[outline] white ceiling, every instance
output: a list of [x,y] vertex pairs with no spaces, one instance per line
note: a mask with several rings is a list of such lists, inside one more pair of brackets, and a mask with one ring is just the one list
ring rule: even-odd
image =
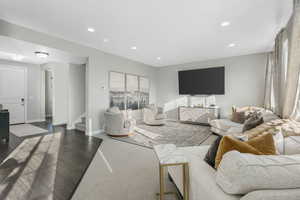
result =
[[[147,64],[154,66],[162,66],[216,58],[233,56],[267,51],[271,49],[277,31],[285,25],[292,11],[292,0],[83,0],[51,0],[47,1],[41,0],[0,0],[0,18],[10,22],[76,42]],[[219,26],[222,21],[230,21],[232,25],[225,27]],[[90,27],[94,28],[95,32],[91,33],[86,30]],[[232,48],[227,47],[231,43],[237,44]],[[136,51],[129,48],[133,46],[137,46]],[[110,42],[102,42],[106,37]],[[156,59],[161,56],[161,60]]]
[[[72,55],[66,52],[51,48],[22,41],[14,39],[7,37],[0,36],[0,59],[2,59],[22,62],[29,63],[38,64],[42,64],[50,62],[59,62],[77,64],[82,64],[86,63],[86,58]],[[49,53],[49,56],[46,58],[38,58],[35,54],[36,51],[40,51]]]

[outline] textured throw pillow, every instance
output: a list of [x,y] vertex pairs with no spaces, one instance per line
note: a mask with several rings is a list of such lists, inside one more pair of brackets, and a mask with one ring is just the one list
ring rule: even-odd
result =
[[245,122],[245,118],[246,118],[245,112],[240,112],[234,111],[236,112],[232,112],[232,114],[231,121],[242,124]]
[[229,136],[224,136],[220,142],[215,161],[215,168],[218,168],[224,154],[230,151],[234,150],[238,151],[242,153],[249,153],[257,155],[274,155],[276,154],[276,150],[272,134],[268,133],[267,133],[252,139],[245,142],[239,140],[233,137]]
[[250,114],[249,115],[244,124],[243,131],[244,132],[251,129],[256,127],[264,123],[263,118],[260,113],[256,112]]
[[246,114],[245,109],[238,109],[237,107],[233,106],[232,105],[232,110],[231,121],[236,123],[240,123],[243,124],[246,118]]
[[[284,193],[291,194],[291,191],[283,191],[283,189],[300,189],[300,155],[294,155],[290,156],[282,155],[263,155],[257,156],[257,155],[241,153],[236,151],[231,151],[224,155],[223,159],[216,174],[216,183],[221,187],[223,191],[229,194],[247,194],[254,191],[267,191],[274,190],[281,191]],[[257,197],[255,200],[290,200],[296,198],[280,197],[274,198]]]
[[219,145],[222,138],[222,136],[219,136],[213,143],[210,147],[204,159],[205,162],[208,163],[211,167],[215,168],[215,160]]

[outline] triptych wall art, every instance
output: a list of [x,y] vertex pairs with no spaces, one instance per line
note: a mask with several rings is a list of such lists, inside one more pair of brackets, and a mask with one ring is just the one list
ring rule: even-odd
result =
[[109,73],[110,103],[110,107],[115,107],[113,106],[119,107],[120,110],[125,110],[130,109],[135,110],[144,108],[145,106],[149,104],[149,99],[150,83],[147,77],[137,75],[111,71]]

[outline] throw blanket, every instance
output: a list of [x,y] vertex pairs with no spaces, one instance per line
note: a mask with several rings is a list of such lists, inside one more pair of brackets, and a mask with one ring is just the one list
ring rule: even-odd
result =
[[262,134],[270,133],[274,135],[278,133],[279,132],[281,132],[284,137],[295,136],[300,136],[300,123],[296,121],[288,119],[279,119],[264,123],[254,128],[243,133],[243,134],[248,136],[248,139],[250,139],[254,137],[256,137]]

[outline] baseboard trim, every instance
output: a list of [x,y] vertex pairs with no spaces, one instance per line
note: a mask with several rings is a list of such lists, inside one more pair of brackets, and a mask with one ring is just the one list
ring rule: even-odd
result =
[[26,123],[30,123],[39,122],[47,121],[44,119],[36,119],[32,120],[26,120],[25,124]]
[[104,130],[103,129],[99,129],[99,130],[92,131],[92,135],[101,134],[105,133],[104,132]]
[[63,125],[67,126],[67,123],[54,123],[51,125],[56,126],[65,126]]

